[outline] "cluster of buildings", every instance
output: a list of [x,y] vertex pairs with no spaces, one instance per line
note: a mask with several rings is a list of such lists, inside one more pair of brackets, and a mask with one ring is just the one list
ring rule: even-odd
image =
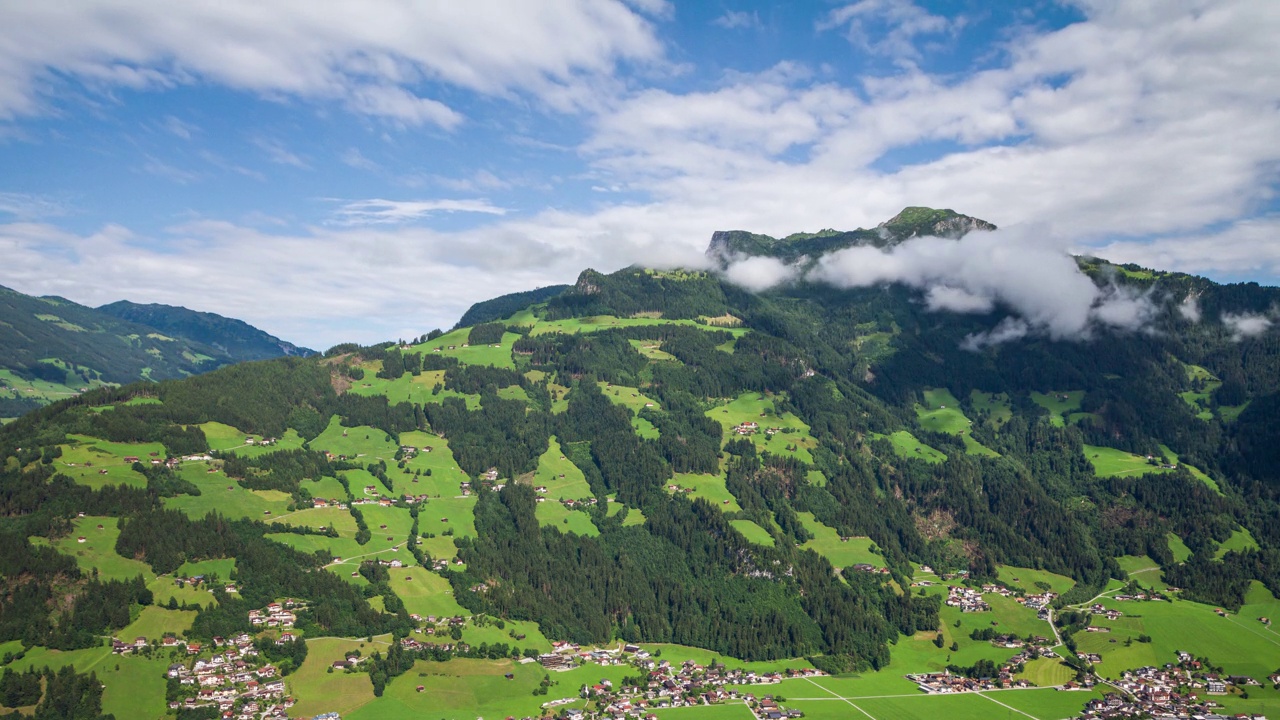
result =
[[1026,679],[1014,679],[1012,665],[1006,664],[1000,668],[996,676],[987,678],[971,678],[960,675],[954,675],[947,671],[939,673],[915,674],[905,675],[906,679],[916,684],[921,691],[927,694],[942,694],[987,691],[1001,689],[1028,688],[1033,687]]
[[[568,669],[579,663],[592,662],[604,665],[630,665],[645,673],[641,684],[617,687],[608,679],[581,688],[580,696],[592,701],[594,709],[566,711],[564,715],[581,720],[639,717],[655,709],[708,705],[732,701],[744,702],[759,720],[780,720],[802,715],[798,711],[782,708],[770,694],[762,697],[740,691],[740,686],[776,684],[789,677],[813,677],[826,674],[813,668],[789,669],[783,672],[759,673],[738,668],[730,669],[723,665],[704,666],[690,660],[677,664],[654,657],[637,645],[626,645],[620,650],[584,650],[574,645],[560,643],[556,650],[538,658],[544,666],[553,669]],[[554,701],[543,707],[549,707],[559,703]]]
[[248,614],[250,623],[256,628],[263,627],[273,628],[277,627],[292,628],[296,622],[296,616],[293,610],[299,606],[298,602],[292,599],[286,599],[283,603],[277,602],[270,603],[266,608],[250,610]]
[[982,593],[969,587],[961,586],[950,586],[945,604],[948,606],[960,608],[963,613],[990,611],[990,606],[982,597]]
[[287,718],[287,710],[294,705],[294,699],[285,695],[286,687],[275,666],[260,661],[258,652],[250,636],[243,633],[231,639],[214,638],[214,654],[208,659],[197,659],[190,665],[176,662],[168,667],[167,677],[178,680],[181,685],[192,687],[196,693],[182,701],[175,700],[168,703],[171,710],[192,710],[205,707],[216,707],[227,720],[259,720],[271,718]]
[[1102,605],[1096,603],[1090,607],[1089,610],[1092,615],[1098,615],[1106,617],[1109,620],[1115,620],[1123,616],[1123,612],[1117,610],[1109,609]]
[[[1106,719],[1144,717],[1165,718],[1194,718],[1208,720],[1221,720],[1245,718],[1265,720],[1261,715],[1232,715],[1220,714],[1215,711],[1219,704],[1200,695],[1225,695],[1234,687],[1259,686],[1259,681],[1247,676],[1224,676],[1202,672],[1202,664],[1188,653],[1178,652],[1179,662],[1167,664],[1160,668],[1148,666],[1124,672],[1119,680],[1109,683],[1123,693],[1112,693],[1087,703],[1081,717]],[[1280,680],[1280,673],[1268,678],[1273,682]]]

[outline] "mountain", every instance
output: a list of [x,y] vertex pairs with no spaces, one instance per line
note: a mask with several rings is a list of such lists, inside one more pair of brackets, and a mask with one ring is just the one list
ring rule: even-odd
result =
[[186,308],[159,304],[138,304],[124,300],[101,306],[97,310],[123,320],[153,327],[167,335],[210,346],[239,361],[257,360],[285,356],[311,356],[315,351],[289,343],[254,327],[243,321],[207,312],[194,311]]
[[922,207],[908,207],[891,219],[872,228],[847,231],[825,229],[815,233],[797,233],[781,238],[741,231],[719,231],[714,234],[705,255],[723,267],[731,258],[743,256],[762,256],[778,258],[790,263],[804,257],[812,258],[848,247],[865,245],[883,249],[892,247],[912,237],[927,236],[958,238],[972,231],[986,231],[998,229],[994,224],[947,209],[939,210]]
[[513,293],[473,304],[464,314],[453,328],[456,329],[504,319],[529,306],[541,303],[566,291],[571,286],[565,285],[553,285],[522,292]]
[[[573,286],[496,317],[407,345],[337,346],[326,355],[242,363],[186,378],[95,389],[31,413],[0,429],[0,637],[14,697],[42,683],[28,668],[98,673],[104,710],[130,717],[166,716],[164,668],[190,674],[215,641],[244,633],[257,643],[251,666],[271,663],[300,715],[538,716],[573,701],[595,718],[621,703],[642,701],[650,677],[701,718],[702,704],[751,679],[732,670],[780,676],[751,693],[818,717],[846,699],[874,717],[940,716],[971,700],[970,716],[988,716],[990,698],[961,692],[914,696],[927,683],[1083,685],[1081,693],[999,692],[1000,704],[1048,718],[1080,713],[1127,670],[1178,662],[1179,650],[1220,675],[1263,678],[1280,664],[1266,621],[1280,606],[1280,335],[1271,323],[1280,291],[1082,258],[1068,268],[1113,322],[1129,309],[1141,326],[1099,323],[1074,336],[1029,331],[976,347],[969,338],[994,336],[1016,309],[1002,299],[957,313],[929,305],[930,289],[889,282],[845,289],[803,280],[751,294],[712,271],[628,268],[608,274],[585,269]],[[925,232],[958,237],[988,224],[947,211],[912,209],[874,231],[885,249]],[[1256,687],[1230,696],[1232,712],[1262,714],[1273,694]],[[104,638],[142,636],[148,648],[108,653]],[[553,643],[577,643],[598,653],[553,653]],[[782,240],[760,245],[772,258],[791,252]],[[174,680],[171,699],[197,696]],[[876,242],[859,230],[841,242]]]
[[235,320],[181,309],[116,303],[101,309],[90,308],[59,297],[33,297],[0,286],[0,417],[14,417],[50,402],[103,384],[125,384],[142,380],[162,380],[188,376],[236,362],[306,352]]

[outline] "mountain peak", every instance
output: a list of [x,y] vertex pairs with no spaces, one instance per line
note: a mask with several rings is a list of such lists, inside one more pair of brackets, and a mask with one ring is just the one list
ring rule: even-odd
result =
[[739,230],[714,232],[706,253],[707,257],[724,266],[734,256],[770,256],[792,263],[803,257],[816,257],[838,250],[854,246],[867,245],[879,248],[891,247],[913,237],[928,236],[957,239],[975,230],[989,231],[997,229],[993,223],[947,209],[910,206],[874,228],[845,231],[825,229],[815,233],[796,233],[780,238]]

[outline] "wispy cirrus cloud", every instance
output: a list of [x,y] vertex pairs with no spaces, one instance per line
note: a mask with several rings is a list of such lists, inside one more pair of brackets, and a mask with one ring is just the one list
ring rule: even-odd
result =
[[330,219],[331,224],[345,226],[395,224],[404,224],[442,213],[476,213],[501,216],[507,214],[508,210],[494,205],[483,199],[442,199],[399,201],[374,198],[347,202],[333,212]]

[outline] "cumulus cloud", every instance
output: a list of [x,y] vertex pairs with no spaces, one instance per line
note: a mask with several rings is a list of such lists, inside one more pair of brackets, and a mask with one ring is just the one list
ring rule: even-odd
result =
[[404,201],[397,201],[375,198],[345,203],[332,214],[331,223],[340,225],[397,224],[413,221],[441,212],[458,212],[503,215],[508,211],[504,208],[498,207],[483,199],[469,199],[465,200],[443,199]]
[[925,297],[926,306],[932,311],[948,311],[958,313],[988,313],[994,309],[994,302],[991,297],[972,293],[965,289],[943,285],[936,285],[928,288]]
[[1198,302],[1198,298],[1194,295],[1189,295],[1183,302],[1178,305],[1178,311],[1180,316],[1184,319],[1192,323],[1199,323],[1202,317],[1202,312]]
[[800,270],[797,265],[788,265],[775,258],[767,257],[750,257],[731,262],[723,272],[725,279],[732,283],[752,292],[760,292],[793,281],[799,276]]
[[1273,321],[1265,315],[1250,313],[1224,313],[1221,318],[1224,325],[1231,331],[1233,340],[1237,341],[1260,335],[1272,327]]
[[1029,324],[1020,318],[1006,317],[992,330],[968,335],[961,343],[962,349],[977,352],[988,347],[1025,338],[1031,331]]
[[[204,81],[271,96],[340,101],[353,111],[412,125],[456,126],[461,116],[437,99],[420,97],[413,89],[433,81],[493,96],[519,92],[557,105],[590,97],[590,90],[621,61],[661,62],[663,51],[650,21],[619,0],[479,0],[463,3],[444,1],[384,4],[374,12],[361,0],[282,0],[250,6],[203,1],[172,4],[150,0],[74,0],[64,3],[7,3],[0,28],[0,119],[48,111],[49,96],[72,89],[62,80],[70,78],[108,92],[119,86],[148,90]],[[665,2],[643,2],[640,11],[657,17],[670,10]]]
[[713,24],[726,29],[734,29],[757,28],[763,26],[757,12],[735,11],[726,11],[725,13],[714,20]]

